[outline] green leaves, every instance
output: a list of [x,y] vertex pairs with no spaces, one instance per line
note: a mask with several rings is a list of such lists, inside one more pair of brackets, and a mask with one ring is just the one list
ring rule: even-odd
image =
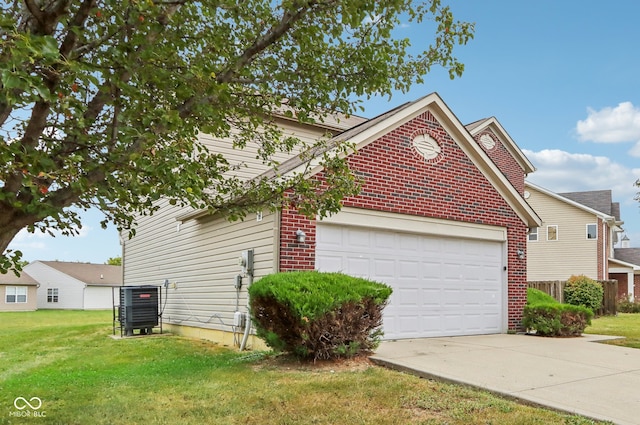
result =
[[[274,209],[293,203],[303,214],[323,216],[340,209],[342,197],[356,195],[360,183],[350,172],[342,151],[322,158],[324,169],[321,179],[308,179],[304,172],[246,181],[260,172],[248,170],[238,151],[246,148],[264,170],[275,167],[286,158],[306,149],[322,151],[322,142],[282,131],[280,119],[297,120],[296,128],[305,129],[337,113],[354,114],[363,98],[376,95],[390,96],[396,89],[405,91],[434,65],[441,65],[458,77],[464,68],[453,56],[453,47],[467,42],[473,35],[473,24],[456,22],[450,10],[434,0],[420,6],[408,0],[272,1],[165,2],[101,0],[94,2],[51,2],[45,13],[30,14],[28,7],[10,7],[0,10],[0,122],[4,139],[0,151],[0,234],[12,226],[30,226],[33,230],[68,229],[71,217],[61,212],[71,206],[87,208],[97,206],[122,229],[133,226],[138,215],[153,214],[163,197],[171,205],[212,209],[233,219],[264,207]],[[400,23],[425,26],[435,36],[431,46],[414,48],[394,31]],[[206,139],[229,140],[227,145],[209,143]]]

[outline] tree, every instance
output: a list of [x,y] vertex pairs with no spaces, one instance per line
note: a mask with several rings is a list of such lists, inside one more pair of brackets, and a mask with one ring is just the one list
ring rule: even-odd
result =
[[[329,184],[323,186],[303,181],[301,175],[244,182],[230,175],[233,167],[219,152],[209,152],[196,140],[199,131],[225,138],[233,133],[233,147],[242,148],[250,141],[260,143],[260,158],[275,167],[274,151],[289,151],[302,142],[282,134],[272,119],[282,113],[301,122],[313,122],[337,111],[350,115],[358,110],[360,99],[375,95],[391,96],[394,90],[406,91],[435,65],[446,67],[452,78],[462,74],[463,66],[453,55],[454,46],[466,43],[473,35],[473,24],[456,21],[449,8],[434,0],[416,6],[409,0],[287,0],[275,1],[107,0],[18,0],[2,3],[0,18],[0,125],[0,272],[16,266],[21,254],[7,251],[8,244],[23,227],[32,232],[57,229],[66,235],[75,235],[81,224],[76,210],[97,207],[106,215],[103,225],[110,221],[133,234],[136,215],[153,213],[161,196],[176,204],[218,211],[232,219],[263,206],[275,209],[294,199],[301,212],[325,214],[339,208],[339,198],[357,192],[359,184],[340,158],[326,156]],[[411,56],[409,40],[395,37],[394,30],[401,21],[425,25],[435,36],[432,44]],[[287,196],[286,189],[295,187],[295,197]]]
[[110,257],[106,262],[105,264],[109,265],[122,266],[122,257]]

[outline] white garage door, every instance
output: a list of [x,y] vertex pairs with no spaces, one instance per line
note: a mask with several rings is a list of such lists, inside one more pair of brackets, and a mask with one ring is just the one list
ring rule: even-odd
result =
[[350,226],[317,223],[316,269],[323,271],[338,271],[351,275],[369,278],[389,285],[394,289],[390,301],[384,312],[384,339],[392,339],[501,333],[504,327],[503,263],[502,242],[413,234]]

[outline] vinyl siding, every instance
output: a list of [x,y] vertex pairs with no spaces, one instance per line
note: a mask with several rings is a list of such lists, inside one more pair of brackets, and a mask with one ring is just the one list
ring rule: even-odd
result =
[[[233,147],[233,142],[232,138],[225,138],[223,139],[204,134],[199,134],[199,141],[211,151],[223,155],[230,165],[234,166],[236,169],[226,174],[236,176],[245,179],[249,179],[269,170],[271,166],[263,163],[262,159],[257,158],[260,146],[258,142],[250,142],[243,149]],[[287,121],[279,122],[285,137],[298,137],[304,144],[311,145],[324,136],[329,134],[327,130],[299,124]],[[305,150],[303,145],[297,147],[291,152],[277,152],[270,158],[279,163],[281,163]]]
[[[542,225],[538,230],[538,241],[529,241],[527,245],[527,281],[554,280],[565,280],[572,275],[583,274],[594,279],[598,279],[598,244],[602,243],[604,235],[602,227],[598,227],[598,240],[586,240],[586,225],[599,223],[597,217],[592,214],[553,198],[528,186],[530,196],[527,200],[542,220]],[[558,241],[547,241],[547,225],[558,225]]]
[[35,285],[27,286],[27,303],[6,303],[6,287],[26,286],[25,285],[13,284],[8,285],[0,285],[0,294],[2,298],[0,301],[0,311],[33,311],[37,309],[37,288]]
[[222,218],[209,216],[184,222],[178,227],[175,217],[182,209],[165,204],[157,214],[140,219],[136,236],[125,242],[124,285],[161,285],[167,280],[170,286],[163,293],[164,312],[163,319],[165,323],[232,331],[233,315],[238,304],[240,311],[246,311],[248,277],[243,278],[243,287],[238,295],[234,285],[234,279],[241,271],[238,260],[243,250],[254,249],[255,279],[273,272],[275,260],[274,256],[275,214],[264,214],[262,221],[257,222],[255,214],[249,215],[244,221],[230,222]]
[[[262,221],[257,222],[255,214],[250,214],[244,221],[230,222],[222,218],[209,216],[177,222],[176,217],[186,214],[191,209],[171,206],[165,201],[160,201],[160,210],[150,217],[139,217],[135,237],[124,242],[123,251],[124,285],[161,285],[166,281],[170,282],[163,296],[167,298],[163,316],[164,323],[228,331],[232,331],[233,317],[237,304],[240,311],[246,311],[248,277],[243,278],[243,287],[239,294],[234,287],[234,279],[241,271],[237,261],[243,250],[254,248],[255,279],[277,270],[277,251],[278,229],[276,215],[265,213]],[[256,158],[259,146],[257,142],[248,144],[244,149],[234,149],[232,138],[220,139],[202,133],[198,139],[212,152],[222,154],[230,164],[239,167],[229,174],[244,179],[250,179],[268,170],[269,166],[262,163],[261,159]],[[312,144],[328,132],[324,129],[283,120],[278,122],[286,136],[296,136],[306,143]],[[295,149],[292,153],[279,152],[271,158],[281,162],[300,152]]]
[[[38,261],[36,261],[25,266],[24,270],[37,281],[40,285],[37,292],[37,303],[39,309],[84,309],[84,283],[70,276],[44,264]],[[59,301],[56,303],[47,303],[47,290],[50,288],[58,288],[58,296]]]

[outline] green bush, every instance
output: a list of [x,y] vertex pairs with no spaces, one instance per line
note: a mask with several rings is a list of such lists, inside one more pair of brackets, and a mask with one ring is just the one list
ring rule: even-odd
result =
[[250,286],[249,291],[251,312],[257,334],[272,349],[291,353],[300,358],[317,360],[353,356],[370,351],[377,347],[381,338],[382,312],[392,291],[387,285],[338,273],[324,273],[313,271],[301,271],[271,274],[262,278]]
[[564,299],[566,303],[577,306],[583,306],[595,311],[602,307],[604,292],[602,285],[595,281],[583,275],[571,276],[566,282],[564,290]]
[[548,304],[559,303],[555,298],[543,291],[533,288],[527,288],[527,304],[533,305],[542,304]]
[[640,313],[640,301],[635,300],[631,300],[626,296],[622,296],[617,301],[617,311],[623,313]]
[[586,327],[591,324],[591,320],[593,316],[592,310],[583,306],[578,306],[566,304],[562,304],[544,292],[532,288],[528,288],[527,293],[527,304],[524,309],[523,314],[523,325],[528,331],[535,330],[537,335],[544,336],[580,336]]

